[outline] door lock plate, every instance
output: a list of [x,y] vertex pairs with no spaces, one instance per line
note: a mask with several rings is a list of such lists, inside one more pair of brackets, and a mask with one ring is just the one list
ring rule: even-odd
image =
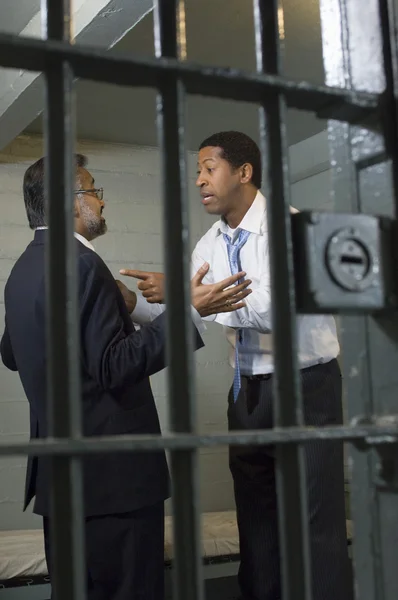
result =
[[389,218],[360,214],[340,214],[305,211],[292,215],[292,229],[294,248],[297,312],[308,314],[322,313],[383,311],[397,307],[396,281],[398,272],[395,268],[395,247],[393,231],[396,222]]

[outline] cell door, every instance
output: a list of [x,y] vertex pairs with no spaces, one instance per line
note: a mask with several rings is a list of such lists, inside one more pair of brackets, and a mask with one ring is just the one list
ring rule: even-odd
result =
[[[58,600],[83,599],[83,532],[81,482],[81,458],[91,453],[146,451],[164,447],[170,451],[174,486],[175,568],[175,597],[181,600],[203,600],[198,518],[198,448],[213,445],[275,444],[276,449],[281,550],[284,600],[311,600],[309,551],[303,445],[310,440],[342,439],[349,443],[352,466],[351,494],[354,523],[354,561],[357,598],[361,600],[396,600],[398,596],[398,479],[397,456],[398,426],[398,348],[396,226],[398,161],[396,102],[397,85],[396,8],[391,0],[320,0],[326,83],[320,86],[285,79],[281,73],[281,52],[278,31],[278,1],[255,0],[253,7],[256,26],[257,71],[250,72],[198,66],[181,59],[185,27],[183,0],[156,0],[155,5],[156,58],[144,60],[72,44],[70,2],[50,0],[42,3],[46,18],[46,40],[0,35],[0,65],[46,73],[46,153],[48,157],[47,191],[50,229],[47,265],[48,282],[49,406],[50,439],[27,444],[0,445],[0,454],[49,455],[53,463],[54,587]],[[158,119],[164,174],[163,186],[166,271],[168,285],[169,379],[172,433],[161,437],[82,438],[80,421],[79,340],[72,211],[74,130],[73,125],[73,82],[76,77],[129,86],[151,87],[159,90]],[[269,221],[276,375],[275,398],[275,426],[274,430],[201,436],[196,434],[189,289],[189,257],[184,126],[185,94],[197,94],[258,103]],[[350,420],[349,426],[312,429],[303,427],[296,353],[295,313],[340,313],[345,365],[345,391]],[[311,111],[328,120],[336,213],[303,212],[291,221],[289,209],[289,171],[285,122],[286,107]],[[60,210],[59,199],[64,198],[64,210]]]

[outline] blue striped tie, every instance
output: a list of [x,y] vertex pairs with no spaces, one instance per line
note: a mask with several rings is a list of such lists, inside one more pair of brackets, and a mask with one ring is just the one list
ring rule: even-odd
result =
[[[224,239],[227,246],[228,257],[232,276],[233,275],[238,273],[242,270],[241,268],[239,254],[242,247],[246,242],[250,234],[250,232],[241,229],[233,244],[231,238],[227,234],[223,234]],[[243,331],[238,329],[236,333],[235,352],[235,369],[233,385],[233,389],[234,403],[237,400],[241,385],[241,380],[239,358],[239,347],[243,342]]]

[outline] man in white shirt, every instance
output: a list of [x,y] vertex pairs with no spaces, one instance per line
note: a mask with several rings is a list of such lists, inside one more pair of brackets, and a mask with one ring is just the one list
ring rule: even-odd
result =
[[[252,281],[252,294],[245,299],[245,307],[236,312],[208,317],[223,325],[230,345],[230,364],[235,369],[234,382],[229,394],[228,421],[230,430],[268,429],[273,427],[272,407],[274,366],[271,315],[271,298],[266,210],[266,201],[261,192],[261,158],[259,148],[248,136],[239,132],[221,132],[205,140],[200,146],[197,183],[205,210],[221,217],[197,244],[192,256],[193,273],[206,261],[211,267],[203,281],[211,283],[244,269]],[[281,592],[274,453],[270,447],[230,447],[230,466],[234,484],[240,539],[241,562],[239,580],[243,600],[281,600]],[[340,442],[316,442],[305,445],[309,504],[309,520],[312,562],[313,600],[349,600],[352,596],[345,521],[343,446]],[[342,403],[341,374],[336,358],[339,353],[335,322],[331,316],[298,316],[298,353],[306,425],[323,426],[342,423]],[[138,285],[147,301],[152,304],[152,319],[158,310],[153,303],[164,300],[162,274],[129,272],[143,281]]]

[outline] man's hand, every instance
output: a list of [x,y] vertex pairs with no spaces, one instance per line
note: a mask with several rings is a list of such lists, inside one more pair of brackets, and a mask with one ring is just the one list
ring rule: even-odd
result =
[[128,289],[125,284],[118,280],[116,280],[116,282],[121,292],[123,297],[126,304],[127,309],[130,314],[134,311],[135,307],[136,307],[137,299],[136,293]]
[[147,301],[149,303],[159,303],[161,304],[165,302],[165,278],[164,273],[148,272],[124,269],[119,271],[123,275],[135,278],[140,280],[137,287],[141,291],[143,296]]
[[248,296],[252,291],[247,287],[251,284],[251,280],[247,280],[237,285],[234,285],[247,274],[242,272],[227,278],[220,282],[213,284],[203,284],[202,281],[209,269],[208,263],[205,263],[197,272],[191,281],[191,288],[192,304],[202,317],[225,312],[233,312],[245,306],[244,298]]
[[[202,281],[210,268],[208,263],[205,263],[197,272],[191,281],[191,292],[192,304],[202,317],[225,312],[233,312],[245,306],[243,299],[252,292],[248,287],[251,283],[250,279],[237,285],[234,285],[245,276],[244,271],[229,277],[220,282],[213,284],[203,284]],[[141,280],[138,286],[143,295],[149,303],[164,303],[165,299],[165,278],[163,274],[124,269],[119,272],[123,275],[133,277]]]

